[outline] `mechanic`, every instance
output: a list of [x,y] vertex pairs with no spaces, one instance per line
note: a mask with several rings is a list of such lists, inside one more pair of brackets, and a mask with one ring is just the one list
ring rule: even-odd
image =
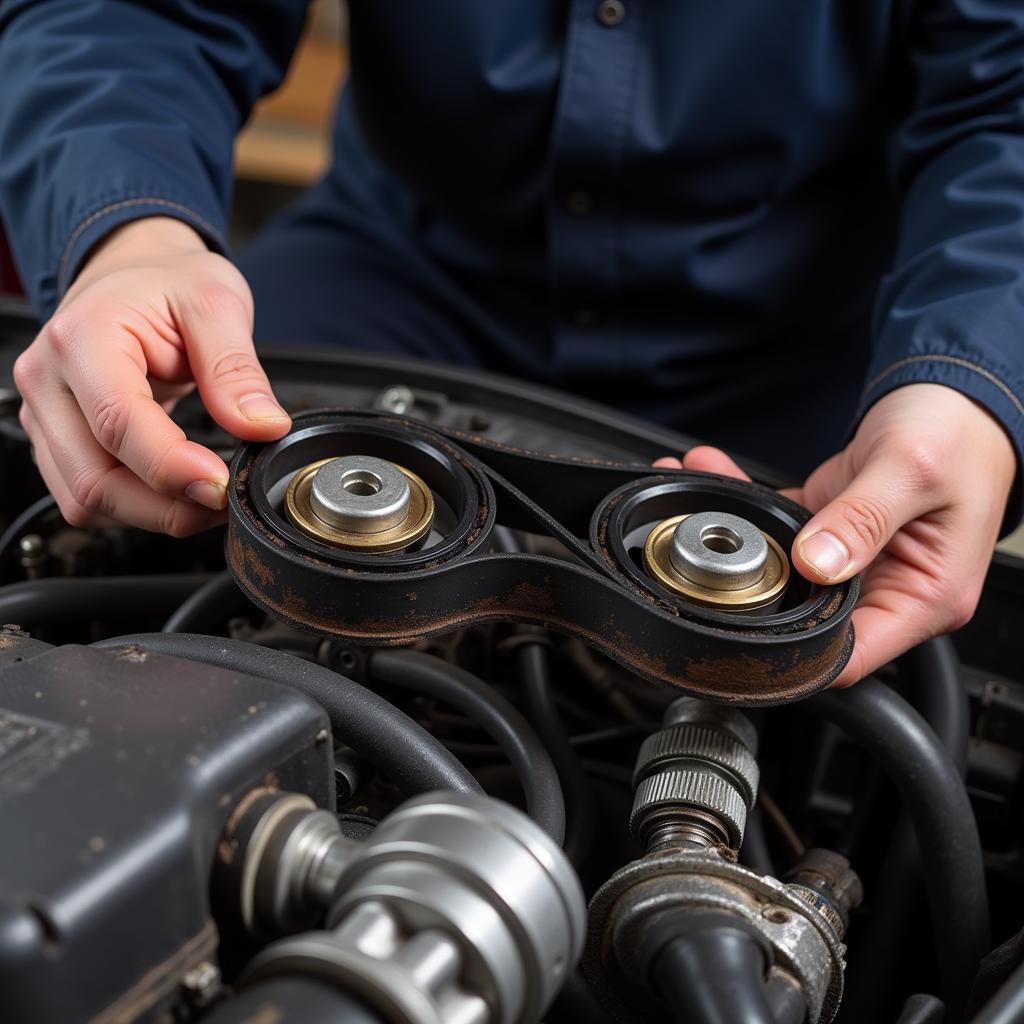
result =
[[[333,170],[234,263],[225,243],[235,135],[256,100],[281,82],[304,20],[301,0],[0,0],[0,206],[28,291],[47,324],[15,366],[25,425],[42,475],[71,524],[125,523],[182,536],[222,521],[228,470],[212,452],[188,441],[166,412],[193,385],[216,421],[240,439],[273,440],[290,427],[257,360],[252,339],[346,345],[481,366],[564,386],[718,442],[808,478],[793,494],[816,514],[793,546],[794,565],[809,579],[834,582],[865,572],[854,656],[839,682],[850,683],[930,635],[959,627],[973,612],[998,532],[1020,518],[1018,474],[1024,434],[1024,6],[1017,0],[794,0],[676,3],[654,0],[435,0],[427,6],[372,0],[350,2],[351,77],[338,106]],[[686,468],[740,474],[722,451],[701,447],[685,454]]]

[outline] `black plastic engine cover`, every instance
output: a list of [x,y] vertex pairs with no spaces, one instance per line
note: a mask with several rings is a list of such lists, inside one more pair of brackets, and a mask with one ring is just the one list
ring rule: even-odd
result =
[[182,973],[215,953],[218,936],[209,911],[209,880],[223,826],[241,797],[258,785],[305,792],[322,807],[334,806],[328,721],[322,709],[306,697],[277,684],[129,648],[110,652],[70,645],[37,654],[39,644],[25,640],[25,661],[2,658],[0,674],[0,1019],[9,1024],[91,1021],[95,1024],[152,1019],[177,997]]

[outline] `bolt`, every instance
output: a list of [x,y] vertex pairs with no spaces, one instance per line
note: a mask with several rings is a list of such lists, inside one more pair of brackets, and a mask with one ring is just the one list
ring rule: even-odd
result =
[[187,995],[190,1003],[196,1008],[203,1008],[211,1004],[219,993],[221,986],[221,974],[219,968],[210,961],[203,961],[184,973],[181,984]]

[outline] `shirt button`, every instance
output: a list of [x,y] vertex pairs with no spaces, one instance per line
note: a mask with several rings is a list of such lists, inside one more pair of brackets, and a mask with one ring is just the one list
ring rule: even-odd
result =
[[599,325],[600,317],[597,311],[589,307],[581,307],[576,310],[573,316],[575,324],[580,327],[593,327]]
[[592,195],[588,192],[583,190],[574,190],[568,194],[566,201],[569,212],[578,216],[584,216],[588,215],[592,212],[594,203]]
[[598,5],[596,11],[596,15],[599,22],[607,27],[612,27],[621,23],[625,16],[625,8],[623,3],[618,0],[603,0]]

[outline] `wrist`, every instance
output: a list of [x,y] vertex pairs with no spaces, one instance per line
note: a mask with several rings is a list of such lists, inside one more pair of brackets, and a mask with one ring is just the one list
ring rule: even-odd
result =
[[97,244],[83,264],[72,286],[65,295],[65,301],[93,281],[115,270],[135,266],[147,260],[181,254],[207,252],[208,248],[200,235],[189,225],[178,219],[166,217],[144,217],[119,226]]

